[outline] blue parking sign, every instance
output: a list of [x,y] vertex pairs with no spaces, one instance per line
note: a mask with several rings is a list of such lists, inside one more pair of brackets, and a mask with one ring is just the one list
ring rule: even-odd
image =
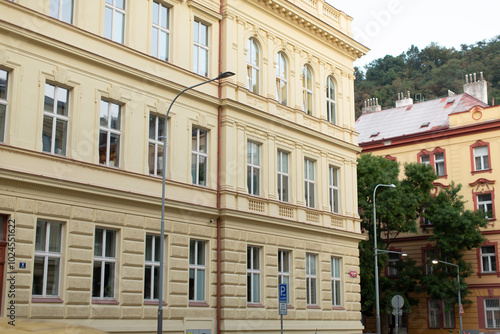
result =
[[279,284],[279,302],[287,303],[287,285],[285,284]]

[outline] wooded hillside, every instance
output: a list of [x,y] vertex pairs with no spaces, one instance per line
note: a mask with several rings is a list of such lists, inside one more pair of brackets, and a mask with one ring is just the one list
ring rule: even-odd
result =
[[447,95],[448,90],[458,93],[462,93],[466,74],[483,72],[484,77],[488,82],[488,104],[492,106],[492,99],[495,98],[495,104],[500,104],[500,35],[488,41],[481,41],[471,45],[462,45],[460,50],[443,47],[433,43],[421,50],[412,45],[407,51],[396,57],[388,55],[383,58],[376,59],[361,69],[355,66],[355,106],[356,118],[360,115],[364,100],[371,98],[377,98],[383,109],[394,107],[398,92],[402,92],[406,95],[408,90],[415,103],[422,99],[426,101]]

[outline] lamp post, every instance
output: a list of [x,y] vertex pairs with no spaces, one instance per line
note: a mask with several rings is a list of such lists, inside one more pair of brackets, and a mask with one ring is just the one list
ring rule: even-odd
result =
[[167,121],[169,113],[174,103],[180,95],[189,90],[207,83],[235,75],[233,72],[224,72],[212,79],[204,81],[195,85],[186,88],[176,95],[170,104],[165,117],[164,125],[163,148],[162,175],[162,192],[161,215],[161,228],[160,251],[160,264],[159,268],[160,272],[159,279],[159,300],[157,324],[157,334],[161,334],[162,332],[163,311],[162,306],[163,301],[164,269],[164,237],[165,233],[164,228],[165,204],[165,196],[166,174],[166,158],[165,160],[166,145]]
[[374,189],[373,194],[373,213],[374,235],[374,240],[375,262],[375,281],[376,303],[376,320],[377,334],[381,334],[380,318],[379,295],[379,291],[378,268],[378,253],[377,244],[376,221],[376,200],[375,202],[376,191],[379,186],[393,188],[397,187],[393,184],[377,184]]
[[457,287],[458,293],[459,313],[460,330],[460,334],[464,333],[463,332],[463,327],[461,309],[462,309],[461,298],[460,279],[460,274],[459,265],[448,262],[435,259],[433,261],[432,259],[432,264],[436,264],[441,263],[452,266],[455,266],[457,269],[457,277],[458,289]]

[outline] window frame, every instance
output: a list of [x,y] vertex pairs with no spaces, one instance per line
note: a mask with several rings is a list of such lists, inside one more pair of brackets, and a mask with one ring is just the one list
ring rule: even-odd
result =
[[[486,297],[483,299],[484,307],[484,314],[485,324],[484,328],[489,329],[495,329],[500,328],[500,317],[495,320],[494,315],[497,311],[500,315],[500,298],[492,298]],[[488,317],[488,311],[492,311],[494,321],[496,326],[489,326],[487,321]],[[493,308],[492,306],[491,308],[486,305],[488,300],[496,300],[498,304],[498,306]]]
[[333,123],[331,124],[337,125],[337,121],[336,98],[337,93],[336,88],[336,82],[333,76],[329,75],[327,78],[326,89],[326,94],[327,114],[327,118],[328,122]]
[[0,98],[0,106],[4,106],[3,115],[0,114],[0,120],[3,120],[3,124],[1,121],[0,124],[0,143],[5,143],[7,128],[7,120],[9,112],[9,94],[11,71],[8,70],[4,68],[0,67],[0,73],[5,71],[5,100],[4,98]]
[[[255,196],[260,196],[261,191],[261,171],[262,153],[261,155],[262,148],[261,144],[251,140],[247,140],[247,186],[249,194]],[[255,152],[257,155],[258,162],[256,163],[254,158]],[[257,180],[254,179],[257,178]]]
[[[207,298],[207,274],[208,252],[207,250],[208,246],[208,242],[204,240],[191,239],[189,249],[190,253],[189,260],[189,276],[191,276],[191,271],[193,271],[193,282],[189,278],[188,287],[188,298],[190,303],[205,302]],[[203,284],[202,299],[199,295],[198,285],[199,272],[203,272]],[[200,263],[199,252],[200,246],[203,247],[204,263]],[[194,252],[195,256],[194,263],[191,263],[191,248],[194,244]],[[193,284],[193,299],[189,295],[191,291],[191,281]]]
[[287,304],[290,305],[291,285],[291,251],[283,249],[278,249],[278,284],[286,284],[288,293],[287,294]]
[[255,94],[259,94],[260,90],[260,49],[259,44],[254,37],[250,37],[247,41],[247,89]]
[[[490,173],[492,172],[490,143],[489,142],[485,142],[481,140],[477,140],[474,144],[470,145],[471,165],[471,174],[474,175],[480,173]],[[476,155],[476,149],[486,147],[487,153],[486,157],[488,158],[486,159],[481,159],[482,165],[484,165],[485,161],[488,165],[488,167],[487,168],[477,169],[476,160],[476,158],[481,157],[485,157],[484,155],[480,156]]]
[[[125,35],[127,2],[129,0],[123,0],[123,8],[121,8],[116,5],[116,1],[120,1],[118,0],[105,0],[104,27],[104,37],[117,43],[124,44],[125,39]],[[123,21],[121,25],[121,33],[118,37],[116,34],[116,15],[122,15]],[[111,10],[111,22],[107,22],[107,10]],[[107,2],[112,1],[112,3]],[[112,25],[109,27],[107,26]]]
[[[193,33],[193,71],[198,74],[208,78],[209,74],[209,67],[210,39],[210,25],[201,21],[199,18],[194,18]],[[202,55],[201,49],[206,52],[205,66],[206,70],[205,73],[202,73],[202,66],[201,59],[200,55]],[[206,44],[199,40],[202,32],[202,27],[206,27]],[[196,40],[196,36],[198,36],[198,40]]]
[[[196,150],[191,149],[191,170],[192,184],[200,186],[207,186],[208,182],[208,170],[209,156],[208,152],[209,148],[209,130],[193,125],[191,133],[191,142],[193,139],[193,132],[196,131]],[[205,149],[203,152],[200,148],[200,140],[203,132],[205,135]],[[201,158],[205,158],[204,168],[202,168],[200,160]],[[201,180],[201,173],[204,172],[205,178],[204,180]],[[193,165],[193,158],[197,159]],[[193,175],[193,167],[195,167],[194,173]],[[192,177],[195,176],[195,178]]]
[[[45,83],[43,110],[42,135],[42,151],[46,153],[63,156],[67,156],[67,153],[69,138],[71,103],[71,89],[67,88],[66,87],[48,82]],[[56,152],[56,138],[58,130],[57,125],[62,121],[66,126],[65,130],[64,141],[63,145],[64,149],[62,153]],[[45,138],[43,128],[45,128],[45,118],[51,118],[51,134],[48,138],[50,145],[50,149],[46,151],[44,143]],[[60,89],[66,91],[66,108],[65,108],[67,115],[61,114],[58,113],[59,97],[59,93]],[[47,97],[47,86],[53,87],[54,93],[52,111],[45,110],[45,100]]]
[[[433,299],[429,298],[427,306],[428,324],[429,329],[453,329],[456,327],[455,306],[451,307],[449,310],[445,310],[446,305],[445,300]],[[433,309],[435,313],[435,316],[431,317],[431,303],[434,303],[435,307]],[[433,325],[437,320],[437,324]]]
[[[317,306],[318,304],[317,297],[318,293],[317,288],[317,254],[310,253],[306,253],[306,278],[305,276],[306,282],[306,302],[307,306]],[[314,263],[314,267],[311,266],[312,263]]]
[[[302,68],[302,77],[301,75],[302,81],[303,107],[302,111],[309,115],[313,115],[314,111],[314,78],[312,70],[309,64],[304,64]],[[308,106],[311,109],[307,109]]]
[[[440,147],[436,147],[434,150],[430,151],[424,149],[420,151],[417,155],[417,160],[421,163],[428,165],[431,165],[435,173],[437,174],[438,178],[447,178],[447,167],[446,150]],[[444,155],[442,160],[436,160],[436,156],[440,154]],[[424,157],[428,157],[428,161],[423,161]],[[442,170],[442,174],[438,173]],[[443,166],[441,167],[438,166]]]
[[[97,301],[102,300],[116,300],[117,290],[117,283],[118,277],[117,272],[118,268],[118,261],[117,257],[118,251],[118,230],[110,229],[102,227],[95,227],[93,256],[93,263],[92,286],[92,299]],[[106,263],[110,263],[114,265],[113,274],[112,282],[113,280],[112,295],[110,296],[105,296],[104,294],[105,290],[103,282],[105,281],[105,269]],[[96,262],[101,262],[101,271],[98,285],[100,285],[99,292],[99,296],[94,296],[94,286],[96,277],[94,276]],[[108,233],[112,233],[114,237],[114,256],[106,256],[107,247],[106,241],[106,237]],[[100,256],[96,256],[96,240],[97,230],[102,230],[102,240],[101,249],[102,251]]]
[[[479,207],[483,206],[483,209],[487,209],[488,204],[492,205],[491,206],[491,210],[492,217],[487,216],[486,214],[491,211],[489,210],[485,211],[486,210],[481,210],[485,212],[485,217],[489,220],[491,221],[496,219],[495,208],[494,193],[493,189],[492,191],[478,192],[474,192],[473,190],[473,199],[476,212],[482,208]],[[486,201],[481,201],[479,200],[479,196],[486,196],[484,195],[488,195],[490,196],[490,200]]]
[[[145,251],[144,274],[144,286],[143,297],[144,301],[159,301],[159,296],[155,299],[155,292],[159,292],[160,289],[158,285],[158,291],[155,290],[155,283],[154,285],[155,277],[155,271],[157,271],[159,276],[160,264],[160,259],[156,259],[156,247],[160,247],[160,251],[158,252],[158,256],[161,256],[161,236],[147,233],[145,240]],[[150,289],[149,294],[150,298],[146,298],[146,273],[149,269],[150,273]],[[147,258],[148,250],[148,237],[151,237],[151,258],[149,261]],[[150,267],[148,270],[148,266]]]
[[[65,11],[63,9],[65,2],[64,0],[50,0],[50,4],[49,5],[50,7],[49,12],[50,16],[58,20],[65,22],[69,24],[73,24],[75,7],[74,0],[70,0],[71,2],[71,15],[68,21],[64,16]],[[54,7],[57,6],[57,14],[53,11],[53,7]]]
[[[477,261],[478,273],[477,271],[478,277],[485,275],[495,275],[500,278],[500,268],[499,266],[500,262],[498,254],[498,242],[493,242],[487,239],[485,243],[476,248]],[[495,253],[487,253],[488,255],[491,270],[493,267],[493,263],[497,269],[494,271],[484,271],[483,260],[484,256],[482,248],[485,247],[493,247]]]
[[276,59],[276,98],[279,103],[286,106],[288,102],[288,63],[287,58],[284,53],[281,51],[277,52]]
[[[160,128],[160,124],[163,124],[163,135],[167,136],[168,131],[167,130],[168,122],[169,121],[165,122],[165,117],[151,113],[150,114],[149,121],[148,144],[148,169],[149,175],[158,177],[163,175],[163,162],[160,158],[159,153],[160,146],[162,150],[162,159],[167,159],[167,153],[165,149],[163,139],[159,132]],[[155,123],[153,131],[154,133],[154,138],[151,138],[151,118],[154,117],[154,123]],[[151,173],[151,159],[153,159],[153,173]],[[153,157],[151,157],[151,146],[153,146]],[[166,138],[166,142],[168,143],[168,138]]]
[[[36,258],[43,258],[42,290],[42,294],[34,294],[35,270],[33,266],[33,276],[32,289],[31,293],[33,298],[60,298],[61,294],[61,280],[63,263],[62,262],[63,243],[64,231],[64,223],[61,222],[43,219],[37,219],[37,224],[35,232],[35,240],[37,234],[38,224],[43,222],[44,224],[45,241],[44,239],[45,246],[43,250],[36,250],[36,241],[35,241],[34,260],[34,267],[36,262]],[[57,286],[57,294],[47,294],[48,280],[47,276],[49,268],[48,269],[50,259],[58,259]],[[54,225],[60,225],[59,233],[60,231],[59,240],[59,251],[50,251],[51,227]]]
[[[331,277],[332,299],[332,307],[342,307],[342,274],[343,270],[342,269],[342,258],[337,256],[331,256]],[[334,266],[334,262],[338,262],[338,266]],[[336,267],[339,270],[335,270]]]
[[[340,212],[340,199],[339,180],[340,168],[332,165],[330,165],[328,170],[329,174],[329,198],[330,210],[332,213],[339,214]],[[334,183],[334,179],[336,179]]]
[[[304,187],[305,203],[306,207],[314,209],[315,207],[316,198],[315,193],[316,189],[315,184],[315,173],[316,161],[305,157],[304,162],[304,181],[305,189]],[[311,186],[312,188],[312,204],[311,201]],[[311,166],[312,168],[312,179],[311,176]]]
[[[260,305],[262,298],[261,299],[262,287],[261,281],[262,279],[261,270],[262,266],[261,247],[248,245],[247,248],[247,304],[256,304]],[[257,277],[258,287],[255,287],[254,283],[255,281],[255,277]],[[259,263],[255,267],[254,259],[257,258]],[[257,257],[256,258],[254,252],[258,252]]]
[[[109,167],[120,168],[121,160],[122,142],[123,114],[122,110],[123,106],[122,104],[116,103],[106,99],[101,99],[100,107],[99,130],[99,164],[105,166]],[[111,139],[113,135],[118,136],[118,150],[115,149],[116,156],[116,160],[115,160],[111,160]],[[118,129],[112,127],[112,109],[115,105],[118,109],[118,113],[119,125]],[[101,134],[106,133],[106,142],[105,163],[102,162],[101,155]],[[103,112],[103,103],[107,103],[107,125],[102,127],[101,123]],[[113,161],[113,166],[109,163]],[[117,161],[116,166],[114,161]]]
[[[290,168],[289,170],[290,164],[289,165],[290,157],[290,153],[284,150],[278,149],[277,152],[277,184],[278,200],[284,202],[288,203],[290,200]],[[285,155],[287,156],[286,161],[286,171],[284,171],[284,167],[283,158]],[[286,187],[282,186],[286,180]],[[286,196],[284,195],[286,191]],[[281,189],[280,187],[281,184]]]
[[[153,6],[152,11],[151,34],[151,53],[154,57],[164,61],[169,61],[170,55],[170,35],[171,31],[170,27],[171,21],[171,6],[167,5],[163,2],[154,0],[152,6]],[[165,53],[164,58],[161,54],[160,48],[162,45],[162,33],[164,33],[166,37],[165,48]],[[163,19],[162,14],[164,8],[167,11],[166,26],[165,28],[162,24]],[[158,17],[157,19],[158,23],[154,23],[156,18],[154,15],[155,9],[155,5],[159,6],[158,7]],[[156,41],[155,39],[155,28],[157,32]]]

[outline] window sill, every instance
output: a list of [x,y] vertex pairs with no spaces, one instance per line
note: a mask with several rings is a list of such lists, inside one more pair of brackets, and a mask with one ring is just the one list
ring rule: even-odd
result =
[[481,278],[483,276],[495,276],[500,277],[500,272],[496,271],[498,272],[478,272],[478,277]]
[[317,305],[307,305],[307,309],[322,309]]
[[332,310],[345,310],[345,308],[341,306],[332,306]]
[[190,307],[209,307],[210,305],[208,303],[204,302],[190,301],[189,304]]
[[443,175],[438,175],[438,179],[447,179],[447,174]]
[[492,173],[492,169],[491,168],[489,169],[481,170],[471,171],[471,175],[473,175],[483,173]]
[[[159,301],[157,300],[144,300],[143,304],[146,305],[158,305],[159,303]],[[163,306],[167,306],[167,304],[164,300],[162,303]]]
[[64,301],[57,297],[32,297],[32,303],[64,303],[62,302]]
[[113,299],[94,299],[93,297],[92,302],[92,304],[100,304],[115,305],[119,305],[119,302]]
[[248,302],[247,307],[254,308],[264,308],[265,306],[259,303],[260,304],[253,303],[249,303]]

